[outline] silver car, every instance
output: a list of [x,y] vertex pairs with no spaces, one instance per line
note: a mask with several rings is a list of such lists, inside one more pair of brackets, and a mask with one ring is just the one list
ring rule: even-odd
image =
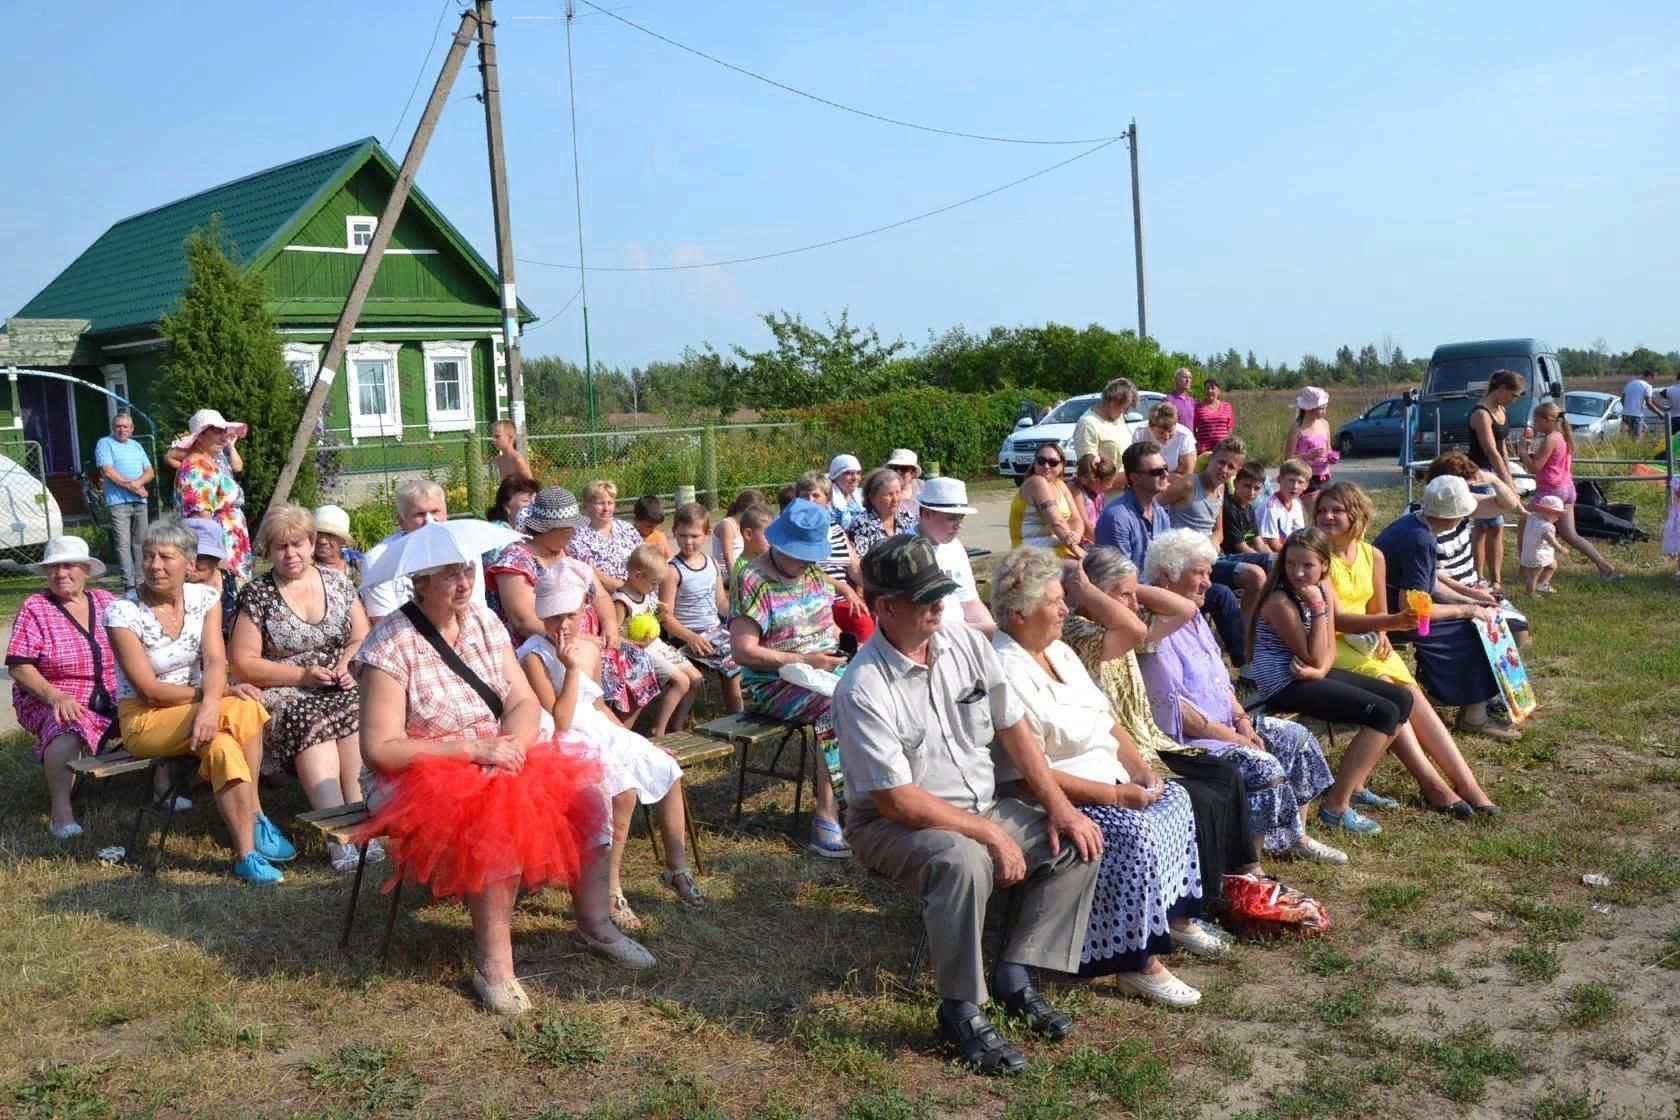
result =
[[[1092,393],[1064,400],[1055,404],[1036,423],[1029,416],[1018,420],[1015,432],[1004,440],[998,452],[998,471],[1000,475],[1022,481],[1031,474],[1033,457],[1039,447],[1047,443],[1058,443],[1067,462],[1066,473],[1070,478],[1075,472],[1072,438],[1075,425],[1081,416],[1100,399],[1100,393]],[[1165,398],[1165,394],[1151,391],[1140,392],[1137,407],[1126,415],[1127,424],[1140,424],[1151,407]]]
[[1565,394],[1563,404],[1565,415],[1571,427],[1574,440],[1588,442],[1600,441],[1611,438],[1618,433],[1623,411],[1620,397],[1614,394],[1590,391],[1570,391]]

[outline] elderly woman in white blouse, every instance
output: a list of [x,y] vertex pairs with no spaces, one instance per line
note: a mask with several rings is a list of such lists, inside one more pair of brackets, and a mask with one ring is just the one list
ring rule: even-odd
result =
[[1048,550],[1025,545],[1005,555],[993,572],[992,611],[999,628],[994,640],[1009,683],[1024,704],[1029,725],[1044,746],[1054,776],[1070,801],[1101,827],[1105,839],[1098,884],[1081,959],[1081,976],[1112,975],[1121,989],[1170,1007],[1188,1007],[1199,1001],[1201,993],[1174,976],[1158,957],[1176,945],[1213,956],[1224,951],[1226,943],[1194,920],[1201,914],[1202,888],[1191,801],[1181,786],[1167,783],[1148,766],[1075,653],[1059,639],[1067,613],[1060,560]]

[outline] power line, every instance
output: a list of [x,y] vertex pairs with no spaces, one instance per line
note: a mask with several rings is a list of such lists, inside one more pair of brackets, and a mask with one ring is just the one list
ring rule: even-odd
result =
[[558,321],[577,300],[582,293],[581,285],[560,309],[553,313],[535,326],[523,330],[521,334],[526,336]]
[[454,0],[444,0],[434,30],[426,55],[417,73],[397,122],[393,127],[386,146],[390,147],[410,107],[420,84],[423,79],[437,44],[438,36],[449,9]]
[[[1123,140],[1125,136],[1118,136],[1102,142],[1076,155],[1012,181],[946,205],[900,220],[855,233],[793,248],[731,259],[690,264],[655,266],[589,266],[582,271],[629,273],[682,271],[750,263],[817,250],[882,233],[933,217],[982,200],[1028,182],[1088,157]],[[579,264],[551,262],[527,258],[516,258],[522,263],[543,267],[579,270]]]
[[602,7],[590,0],[579,0],[586,6],[627,26],[678,49],[750,78],[838,110],[892,125],[945,136],[1010,144],[1061,146],[1087,145],[1123,139],[1125,135],[1093,137],[1078,139],[1042,139],[999,136],[937,127],[895,118],[853,107],[795,87],[729,62],[671,38]]

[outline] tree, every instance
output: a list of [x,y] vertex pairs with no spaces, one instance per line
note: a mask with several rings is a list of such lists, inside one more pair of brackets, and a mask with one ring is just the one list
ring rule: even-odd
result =
[[[189,417],[200,408],[214,408],[231,420],[249,424],[250,432],[239,446],[245,468],[240,477],[254,529],[271,497],[303,411],[305,392],[284,360],[277,324],[265,306],[265,288],[260,274],[243,270],[217,216],[208,225],[191,233],[184,244],[189,281],[176,308],[162,318],[159,331],[166,344],[161,410],[168,430],[184,431]],[[291,500],[305,505],[315,502],[314,457],[306,457],[292,489]]]

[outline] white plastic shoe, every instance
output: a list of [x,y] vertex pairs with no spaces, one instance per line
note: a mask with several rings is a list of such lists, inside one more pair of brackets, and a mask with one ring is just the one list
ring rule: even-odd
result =
[[1185,928],[1169,927],[1169,933],[1175,947],[1199,956],[1212,957],[1222,956],[1227,950],[1228,942],[1215,935],[1196,921],[1192,919]]
[[49,830],[54,838],[63,841],[82,835],[83,829],[78,822],[72,821],[63,825],[54,825],[49,823]]
[[1153,973],[1129,972],[1114,975],[1113,980],[1120,989],[1164,1006],[1175,1008],[1189,1008],[1200,1002],[1201,993],[1178,978],[1164,967]]
[[1348,855],[1343,851],[1323,843],[1310,836],[1304,836],[1282,853],[1293,858],[1334,865],[1347,864]]

